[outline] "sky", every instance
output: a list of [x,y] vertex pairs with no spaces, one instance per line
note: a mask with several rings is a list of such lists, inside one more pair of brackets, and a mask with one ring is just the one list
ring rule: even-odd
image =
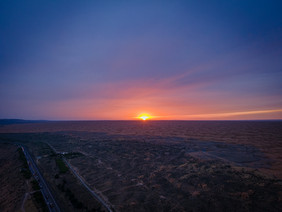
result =
[[201,120],[282,119],[282,2],[270,0],[188,1],[161,1],[126,1],[120,0],[116,1],[29,0],[0,0],[0,118],[42,119],[51,120],[129,120],[134,119],[142,113],[147,113],[157,120]]

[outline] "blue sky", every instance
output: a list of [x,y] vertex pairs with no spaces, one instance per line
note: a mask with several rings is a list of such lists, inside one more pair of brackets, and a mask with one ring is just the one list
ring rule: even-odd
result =
[[281,96],[282,68],[282,1],[100,1],[0,1],[0,118],[55,119],[131,119],[143,111],[161,119],[282,119],[282,100]]

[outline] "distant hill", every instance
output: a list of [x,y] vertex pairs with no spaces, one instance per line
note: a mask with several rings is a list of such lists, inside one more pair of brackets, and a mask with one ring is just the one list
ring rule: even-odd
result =
[[31,120],[15,119],[0,119],[0,125],[4,125],[17,124],[32,123],[48,122],[45,120]]

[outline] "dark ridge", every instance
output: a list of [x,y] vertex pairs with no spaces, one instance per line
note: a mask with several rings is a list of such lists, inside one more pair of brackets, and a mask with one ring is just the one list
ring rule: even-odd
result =
[[31,120],[15,119],[0,119],[0,125],[5,125],[18,124],[33,123],[48,122],[45,120]]

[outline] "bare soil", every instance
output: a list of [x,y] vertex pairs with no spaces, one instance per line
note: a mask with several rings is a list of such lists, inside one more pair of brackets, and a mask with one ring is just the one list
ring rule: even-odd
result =
[[[68,157],[69,161],[92,188],[94,190],[101,192],[102,196],[111,202],[117,211],[279,211],[282,207],[282,122],[274,121],[264,122],[240,121],[206,122],[156,121],[148,122],[99,121],[95,122],[55,122],[32,124],[11,125],[0,128],[0,138],[5,139],[18,140],[29,143],[31,149],[37,142],[48,143],[59,152],[76,153],[77,157]],[[38,161],[45,173],[57,173],[55,163],[49,161],[48,157],[43,157]],[[51,174],[48,178],[50,183],[57,186],[63,184],[63,176],[53,182]],[[34,151],[33,155],[40,156],[45,154]],[[80,192],[78,188],[73,188],[74,193]],[[72,181],[65,176],[65,180]]]
[[1,187],[0,192],[0,211],[20,211],[22,202],[26,191],[26,184],[24,179],[21,173],[22,163],[19,159],[19,155],[17,151],[17,146],[9,144],[4,144],[0,143],[0,183]]

